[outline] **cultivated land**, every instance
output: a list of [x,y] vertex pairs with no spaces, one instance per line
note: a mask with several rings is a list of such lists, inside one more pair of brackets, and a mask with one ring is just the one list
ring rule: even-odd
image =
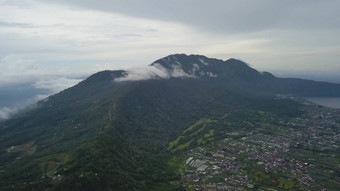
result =
[[[239,123],[235,123],[235,119],[231,120],[227,117],[233,114],[226,115],[217,120],[207,120],[203,123],[197,123],[189,127],[189,131],[196,131],[188,136],[186,141],[184,135],[180,135],[181,140],[185,140],[185,144],[179,144],[177,139],[171,143],[169,149],[176,151],[181,150],[171,163],[179,168],[182,175],[180,184],[187,190],[307,190],[340,190],[340,125],[339,121],[340,111],[318,106],[305,102],[306,113],[300,117],[274,120],[265,113],[258,111],[261,116],[260,120],[252,121],[245,121],[239,118]],[[193,138],[193,134],[204,131],[207,126],[210,128],[198,138]],[[219,130],[222,123],[230,131]],[[197,146],[189,147],[193,142],[197,142]],[[214,130],[219,132],[214,134]],[[179,145],[174,149],[174,145]]]

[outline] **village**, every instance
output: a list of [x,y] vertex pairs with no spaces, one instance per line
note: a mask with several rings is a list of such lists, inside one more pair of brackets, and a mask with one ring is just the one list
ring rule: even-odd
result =
[[[182,170],[182,179],[183,187],[189,190],[205,190],[209,191],[224,190],[292,190],[300,189],[305,190],[335,190],[340,189],[340,180],[339,173],[340,165],[339,160],[340,154],[339,150],[340,142],[340,124],[334,121],[338,114],[336,110],[332,111],[319,108],[321,109],[311,110],[308,115],[288,121],[280,121],[276,124],[275,133],[265,130],[269,128],[257,128],[252,131],[235,131],[225,134],[225,138],[211,142],[206,146],[200,146],[190,150],[185,153],[186,158],[185,165],[187,170]],[[328,181],[319,177],[327,177]]]

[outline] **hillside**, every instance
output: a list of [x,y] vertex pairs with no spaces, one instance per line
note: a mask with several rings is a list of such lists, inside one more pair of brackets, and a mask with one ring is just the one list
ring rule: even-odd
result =
[[297,96],[340,96],[340,85],[297,79],[285,79],[277,78],[270,74],[258,72],[241,61],[233,59],[225,61],[194,55],[171,55],[154,62],[148,67],[156,67],[156,74],[142,80],[132,80],[128,71],[102,71],[91,76],[77,85],[39,102],[36,107],[0,124],[0,190],[178,190],[183,189],[179,182],[181,175],[174,165],[173,156],[185,149],[207,144],[214,140],[223,138],[222,134],[241,128],[248,129],[259,123],[275,123],[280,120],[288,120],[305,115],[306,111],[305,106],[295,100],[276,98],[277,94]]

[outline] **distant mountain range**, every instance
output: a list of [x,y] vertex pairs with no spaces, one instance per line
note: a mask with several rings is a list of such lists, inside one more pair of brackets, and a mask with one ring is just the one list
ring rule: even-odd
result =
[[295,117],[304,113],[301,104],[291,99],[282,99],[287,96],[340,96],[340,85],[337,84],[298,79],[278,78],[267,72],[259,72],[241,61],[234,59],[225,61],[198,55],[175,54],[160,59],[152,63],[146,71],[104,71],[96,73],[75,86],[40,101],[36,107],[0,124],[0,190],[166,190],[180,190],[182,186],[169,183],[179,180],[179,172],[168,163],[173,154],[168,148],[170,143],[185,129],[194,122],[201,119],[221,116],[231,111],[245,116],[255,111],[266,112],[278,117]]

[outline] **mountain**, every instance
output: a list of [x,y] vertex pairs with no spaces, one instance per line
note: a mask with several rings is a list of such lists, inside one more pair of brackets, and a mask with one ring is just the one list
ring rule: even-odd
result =
[[227,86],[238,91],[241,91],[253,94],[280,94],[296,96],[340,96],[340,89],[338,84],[323,82],[316,82],[311,80],[307,80],[291,78],[278,78],[267,72],[260,72],[250,67],[245,63],[239,60],[231,59],[225,61],[221,60],[208,58],[200,55],[192,55],[178,54],[176,55],[172,55],[158,60],[151,64],[151,65],[156,67],[165,68],[168,73],[180,72],[182,71],[189,76],[209,78],[218,83],[223,83],[223,86]]
[[[304,106],[292,99],[277,98],[277,94],[297,96],[340,96],[340,85],[306,80],[277,78],[270,74],[258,72],[241,61],[233,59],[225,61],[194,55],[171,55],[156,61],[149,66],[152,70],[139,80],[133,76],[133,72],[120,70],[98,72],[75,86],[39,102],[36,107],[0,124],[0,190],[180,190],[184,188],[178,183],[181,175],[174,164],[176,153],[184,149],[195,147],[198,143],[207,144],[214,139],[208,136],[201,140],[197,137],[197,142],[184,142],[182,146],[174,147],[169,145],[176,145],[185,139],[174,142],[189,127],[199,121],[218,121],[218,119],[229,119],[217,124],[222,129],[214,131],[226,134],[223,124],[232,124],[238,128],[252,128],[252,123],[288,119],[304,115]],[[187,136],[197,136],[211,131],[208,127],[195,134]]]

